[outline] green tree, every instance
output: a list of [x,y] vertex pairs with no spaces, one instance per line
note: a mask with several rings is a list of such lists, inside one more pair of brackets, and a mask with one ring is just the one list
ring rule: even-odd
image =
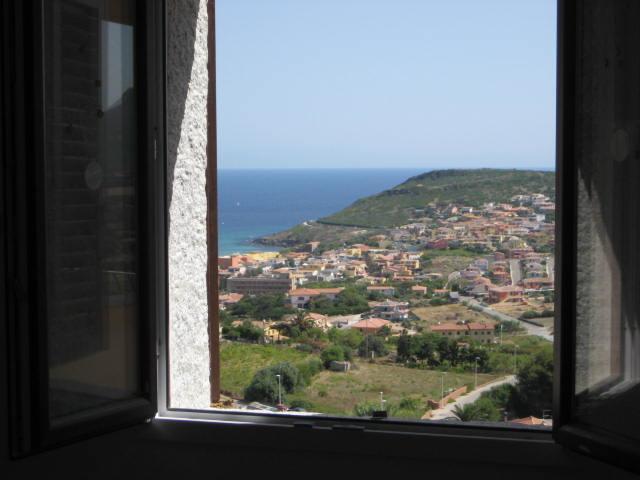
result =
[[256,373],[248,387],[245,389],[244,396],[245,400],[250,401],[256,401],[270,403],[277,403],[278,399],[278,390],[279,388],[277,378],[267,370],[261,370]]
[[291,312],[291,307],[286,304],[284,294],[264,295],[246,296],[230,308],[230,313],[237,317],[249,317],[257,319],[266,319],[279,320],[284,315]]
[[325,368],[329,368],[332,361],[345,361],[345,356],[343,347],[336,345],[331,345],[321,352],[321,359]]
[[262,329],[253,325],[249,320],[245,320],[241,325],[237,327],[238,337],[254,342],[258,342],[263,339],[264,333]]
[[450,365],[455,366],[457,365],[459,358],[460,349],[456,340],[450,340],[446,338],[442,337],[438,339],[437,349],[441,362],[448,361]]
[[348,347],[352,349],[357,349],[361,342],[363,338],[363,334],[356,329],[339,329],[334,327],[328,330],[328,337],[331,342],[335,344]]
[[552,405],[553,365],[553,349],[549,347],[535,354],[532,359],[526,362],[521,366],[517,376],[517,382],[515,391],[510,403],[511,409],[519,416],[527,416],[531,415],[541,417],[543,410],[550,410]]
[[317,298],[310,301],[310,310],[316,312],[328,315],[345,315],[362,313],[369,310],[367,298],[360,287],[351,286],[347,286],[343,291],[338,294],[333,301],[323,296]]
[[372,351],[376,357],[384,356],[388,354],[388,350],[386,345],[384,341],[381,337],[373,335],[367,335],[360,344],[358,348],[358,352],[359,356],[363,357],[370,358]]
[[482,397],[472,404],[467,404],[463,406],[457,405],[454,407],[453,412],[461,421],[499,421],[501,418],[500,410],[490,399]]
[[[277,364],[267,367],[256,372],[250,384],[245,390],[245,400],[250,401],[258,401],[270,403],[277,403],[280,386],[283,400],[284,401],[286,394],[294,392],[296,388],[304,383],[299,371],[295,366],[288,362],[282,362]],[[281,375],[280,384],[277,375]]]
[[397,361],[401,362],[405,362],[411,359],[413,355],[411,338],[408,334],[403,334],[398,337],[397,346]]

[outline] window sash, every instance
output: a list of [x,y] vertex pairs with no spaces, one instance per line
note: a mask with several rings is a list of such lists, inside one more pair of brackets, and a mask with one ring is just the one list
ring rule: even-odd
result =
[[[584,14],[581,10],[585,4],[574,0],[559,0],[558,63],[558,89],[557,146],[558,164],[557,177],[558,205],[556,251],[561,261],[557,263],[556,309],[555,338],[554,408],[554,421],[553,436],[558,443],[571,449],[635,471],[640,473],[640,443],[608,431],[581,422],[576,397],[577,311],[576,307],[578,280],[577,272],[578,246],[577,236],[578,216],[578,150],[577,113],[587,100],[578,96],[578,57],[581,42],[593,41],[580,23]],[[606,8],[615,8],[620,4],[613,2],[599,2]]]
[[44,172],[45,139],[44,98],[44,10],[46,1],[31,0],[27,2],[2,2],[3,18],[9,27],[7,50],[15,60],[14,68],[2,70],[13,86],[10,96],[14,100],[7,114],[15,122],[14,145],[6,157],[13,160],[4,179],[7,195],[14,202],[7,216],[7,231],[12,233],[13,242],[8,248],[7,276],[14,279],[14,295],[8,295],[11,383],[11,443],[13,456],[22,456],[56,445],[147,420],[155,415],[157,402],[156,385],[156,321],[165,314],[165,226],[164,219],[165,183],[163,139],[164,133],[164,2],[142,0],[138,3],[135,35],[136,57],[135,74],[139,92],[137,107],[138,143],[139,246],[138,260],[141,277],[139,295],[139,334],[138,349],[142,395],[131,399],[119,401],[51,421],[49,417],[49,365],[47,353],[47,327],[44,267],[46,259],[43,236],[45,221]]

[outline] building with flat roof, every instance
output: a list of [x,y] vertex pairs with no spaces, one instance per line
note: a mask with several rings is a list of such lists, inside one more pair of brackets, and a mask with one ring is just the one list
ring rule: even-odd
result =
[[370,303],[374,315],[385,320],[396,321],[400,321],[408,319],[409,311],[409,306],[408,302],[398,302],[386,299],[384,302],[374,302]]
[[294,286],[294,279],[287,277],[232,277],[227,279],[226,287],[229,292],[245,294],[276,294],[289,292]]
[[319,288],[315,289],[307,288],[291,289],[288,293],[289,300],[292,306],[296,308],[308,308],[311,300],[322,296],[332,300],[336,298],[338,294],[345,289],[340,287],[338,288]]
[[443,336],[454,339],[471,340],[481,343],[491,343],[494,341],[495,333],[495,326],[491,324],[475,322],[465,323],[461,322],[457,323],[449,322],[451,323],[442,323],[431,326],[431,332]]
[[524,291],[523,288],[516,286],[503,286],[501,287],[495,287],[489,288],[489,299],[488,299],[490,303],[507,302],[521,302],[523,299],[523,295]]

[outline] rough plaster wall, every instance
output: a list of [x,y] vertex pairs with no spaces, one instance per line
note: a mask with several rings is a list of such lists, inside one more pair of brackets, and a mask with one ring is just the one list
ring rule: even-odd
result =
[[207,65],[207,19],[206,0],[168,0],[167,5],[168,26],[167,39],[167,119],[169,224],[169,261],[170,385],[171,405],[178,407],[207,407],[209,403],[209,365],[207,323],[206,278],[207,245],[206,240],[206,200],[205,181],[207,137],[206,110],[208,82]]

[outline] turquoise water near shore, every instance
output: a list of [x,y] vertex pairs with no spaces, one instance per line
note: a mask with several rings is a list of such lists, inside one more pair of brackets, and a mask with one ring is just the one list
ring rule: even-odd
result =
[[401,183],[412,176],[429,171],[431,169],[303,169],[269,170],[234,170],[220,169],[218,175],[219,253],[224,255],[254,251],[274,250],[274,247],[266,247],[250,243],[255,238],[284,230],[304,221],[314,220],[341,210],[360,198],[378,193]]

